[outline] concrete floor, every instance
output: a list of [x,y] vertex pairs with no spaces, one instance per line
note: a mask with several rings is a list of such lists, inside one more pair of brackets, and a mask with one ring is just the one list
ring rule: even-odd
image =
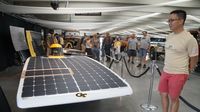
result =
[[[9,103],[12,110],[12,112],[149,112],[142,109],[141,109],[140,105],[142,104],[146,104],[148,99],[148,95],[150,83],[150,78],[152,77],[151,72],[151,68],[143,77],[139,78],[134,78],[130,76],[125,68],[125,66],[120,63],[114,63],[111,68],[114,71],[121,76],[121,70],[123,65],[123,77],[131,86],[133,90],[133,94],[131,96],[127,96],[116,98],[107,99],[101,100],[82,103],[71,104],[67,104],[54,106],[36,108],[26,109],[21,109],[17,107],[16,102],[16,95],[19,81],[22,69],[22,66],[13,66],[8,68],[4,71],[0,71],[0,84],[7,98]],[[200,108],[200,77],[199,73],[192,73],[192,74],[186,84],[182,93],[182,95],[185,99],[198,108]],[[158,72],[154,69],[154,74],[155,78],[152,91],[151,104],[158,107],[158,109],[151,112],[161,112],[161,106],[159,92],[158,94],[157,88],[159,76]],[[132,74],[134,70],[136,75],[141,73],[145,70],[143,69],[138,69],[136,66],[138,61],[134,61],[137,63],[133,64],[129,63],[128,62],[129,68],[132,72]],[[186,105],[181,101],[179,112],[196,112]],[[156,63],[159,67],[161,71],[163,66],[162,62],[158,62]],[[109,63],[102,62],[107,66],[109,66]],[[150,66],[151,62],[149,62]]]

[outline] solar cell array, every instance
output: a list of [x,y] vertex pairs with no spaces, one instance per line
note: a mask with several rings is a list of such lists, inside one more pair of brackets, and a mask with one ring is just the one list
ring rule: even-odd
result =
[[87,57],[81,56],[73,56],[75,57],[59,58],[52,58],[40,57],[30,58],[22,73],[21,82],[21,89],[22,90],[18,89],[19,95],[22,101],[24,97],[25,98],[29,98],[38,97],[36,96],[44,97],[52,95],[57,95],[57,96],[70,93],[75,93],[92,91],[96,91],[96,90],[100,91],[108,89],[121,88],[128,87],[127,83],[126,83],[117,76],[116,76],[114,72],[113,72],[103,65]]

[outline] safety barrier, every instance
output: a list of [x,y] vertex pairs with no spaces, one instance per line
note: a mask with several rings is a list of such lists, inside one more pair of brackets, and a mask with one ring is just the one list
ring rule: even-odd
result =
[[[144,72],[139,75],[135,75],[135,71],[133,76],[133,73],[132,75],[128,67],[127,63],[125,59],[125,56],[121,56],[119,60],[116,61],[121,61],[122,58],[123,60],[123,61],[126,67],[126,69],[131,77],[138,78],[139,78],[147,73],[147,72],[150,68],[151,67],[147,67],[147,68]],[[190,103],[181,96],[179,97],[181,101],[183,101],[186,105],[192,109],[197,112],[200,112],[200,109],[196,107]],[[152,108],[150,107],[153,105],[150,104],[151,100],[151,96],[152,88],[154,87],[150,86],[149,92],[148,103],[144,105],[148,108]],[[161,72],[158,67],[155,63],[154,61],[154,66],[161,77]],[[115,59],[111,57],[109,57],[113,59],[112,60],[109,66],[109,68],[111,68],[113,64],[113,63],[115,60]],[[154,84],[153,83],[152,81],[150,85]],[[152,65],[152,69],[155,69],[153,67]],[[153,108],[155,108],[154,105]],[[149,109],[151,110],[153,109]]]

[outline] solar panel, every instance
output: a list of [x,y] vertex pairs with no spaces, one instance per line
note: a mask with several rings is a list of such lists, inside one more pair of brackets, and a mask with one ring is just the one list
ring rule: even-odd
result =
[[39,107],[44,106],[73,103],[89,101],[115,97],[123,96],[132,94],[132,90],[128,83],[120,77],[115,73],[102,64],[94,60],[84,56],[69,56],[71,57],[59,58],[35,57],[30,57],[26,62],[23,69],[18,89],[17,97],[17,101],[18,107],[23,108]]

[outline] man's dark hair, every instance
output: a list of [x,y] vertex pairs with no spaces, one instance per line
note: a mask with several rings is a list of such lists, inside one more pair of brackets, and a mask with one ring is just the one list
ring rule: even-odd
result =
[[142,31],[142,33],[147,33],[147,31]]
[[185,22],[187,13],[183,10],[175,10],[169,13],[172,14],[176,14],[177,15],[179,19],[183,19],[184,20],[183,25]]

